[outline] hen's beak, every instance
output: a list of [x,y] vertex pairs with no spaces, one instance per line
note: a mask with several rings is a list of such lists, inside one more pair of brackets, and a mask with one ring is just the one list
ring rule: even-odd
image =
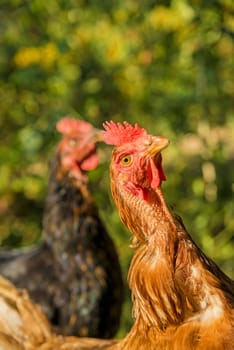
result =
[[96,129],[97,128],[93,128],[88,132],[87,133],[86,137],[83,138],[83,142],[89,144],[91,143],[96,144],[97,142],[101,142],[103,141],[102,130]]
[[103,130],[98,129],[94,129],[94,141],[97,142],[103,142],[104,138],[103,140]]
[[155,156],[156,154],[160,152],[169,145],[169,140],[167,138],[160,136],[153,136],[151,142],[148,147],[147,154],[151,157]]

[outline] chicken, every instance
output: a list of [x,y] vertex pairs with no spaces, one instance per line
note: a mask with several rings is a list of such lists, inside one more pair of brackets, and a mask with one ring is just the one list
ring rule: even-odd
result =
[[161,185],[166,178],[162,166],[162,160],[161,151],[168,146],[169,141],[163,137],[150,135],[142,128],[137,125],[132,126],[126,122],[124,124],[111,122],[104,123],[105,130],[103,136],[106,143],[116,146],[112,154],[112,158],[110,167],[111,191],[122,221],[133,234],[133,246],[136,250],[129,271],[129,285],[132,291],[134,323],[128,335],[113,349],[136,350],[234,350],[234,282],[220,270],[218,266],[199,249],[190,236],[179,217],[170,212],[163,195]]
[[98,166],[98,158],[96,150],[96,144],[99,132],[86,122],[67,117],[58,122],[57,130],[64,135],[58,145],[50,165],[50,174],[43,223],[43,241],[40,246],[26,251],[0,252],[0,273],[10,280],[19,288],[26,288],[33,300],[40,305],[57,332],[64,335],[75,335],[92,337],[109,338],[113,337],[119,326],[123,296],[123,285],[120,266],[116,249],[103,224],[99,217],[97,209],[89,192],[87,171],[94,169]]

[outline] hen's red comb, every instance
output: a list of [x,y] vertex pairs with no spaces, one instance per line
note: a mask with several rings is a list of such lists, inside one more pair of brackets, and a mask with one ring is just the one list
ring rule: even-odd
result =
[[129,124],[129,123],[125,121],[123,123],[117,122],[119,123],[115,123],[112,121],[106,121],[103,125],[103,126],[105,130],[103,133],[103,138],[105,143],[117,146],[119,146],[125,143],[136,141],[139,137],[146,136],[147,134],[146,130],[142,128],[137,124],[133,126]]
[[92,125],[90,123],[83,121],[70,117],[65,117],[58,121],[56,125],[56,130],[61,133],[65,135],[67,135],[73,132],[80,132],[85,133],[91,129],[92,127]]

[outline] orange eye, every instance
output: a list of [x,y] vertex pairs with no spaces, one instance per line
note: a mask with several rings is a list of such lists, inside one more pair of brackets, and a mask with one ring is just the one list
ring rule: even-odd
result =
[[122,157],[120,161],[122,165],[129,166],[132,162],[132,156],[130,155],[126,155]]
[[75,145],[76,147],[77,141],[76,139],[75,139],[70,139],[69,142],[70,146],[74,147]]

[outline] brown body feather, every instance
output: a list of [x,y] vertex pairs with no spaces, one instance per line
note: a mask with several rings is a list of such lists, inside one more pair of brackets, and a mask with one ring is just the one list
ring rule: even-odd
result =
[[134,324],[126,338],[118,345],[118,349],[139,350],[234,350],[234,283],[218,267],[212,260],[205,256],[193,241],[182,223],[181,219],[171,214],[165,202],[160,188],[148,192],[146,201],[137,197],[125,190],[119,181],[112,160],[111,175],[111,185],[113,197],[119,210],[121,219],[133,234],[133,245],[136,249],[129,271],[129,285],[132,291]]

